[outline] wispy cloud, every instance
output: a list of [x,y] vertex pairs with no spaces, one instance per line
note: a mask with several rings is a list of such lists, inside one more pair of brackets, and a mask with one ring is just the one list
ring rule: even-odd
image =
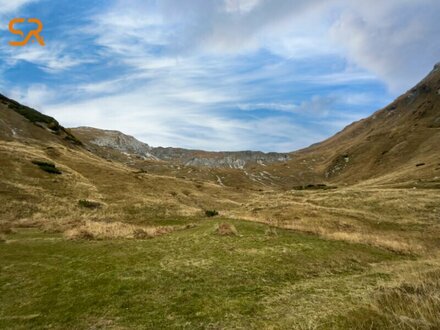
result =
[[66,51],[67,46],[60,43],[52,43],[45,47],[33,46],[25,47],[17,49],[13,48],[3,48],[3,50],[7,55],[6,63],[10,66],[14,66],[23,61],[33,64],[45,71],[49,73],[57,73],[74,67],[83,64],[93,62],[91,59],[77,57]]

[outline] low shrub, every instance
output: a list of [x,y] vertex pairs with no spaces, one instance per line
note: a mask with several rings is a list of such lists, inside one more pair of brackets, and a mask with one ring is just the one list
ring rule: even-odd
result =
[[328,190],[337,189],[337,187],[335,186],[328,186],[325,184],[306,184],[308,185],[295,186],[294,185],[293,190]]
[[0,234],[10,234],[14,233],[14,231],[9,223],[0,223]]
[[214,217],[220,214],[219,213],[219,212],[215,210],[206,210],[205,213],[206,216],[209,217]]
[[85,208],[93,209],[97,209],[101,207],[102,206],[101,203],[84,199],[78,201],[78,205]]
[[53,174],[62,174],[62,172],[57,168],[56,168],[55,164],[48,162],[35,160],[31,162],[35,165],[36,165],[42,170],[48,173]]

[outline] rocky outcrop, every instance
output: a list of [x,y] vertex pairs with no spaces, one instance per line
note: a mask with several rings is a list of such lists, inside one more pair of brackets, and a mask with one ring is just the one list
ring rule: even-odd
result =
[[141,142],[132,136],[126,135],[118,131],[108,130],[104,130],[88,127],[80,127],[72,129],[79,138],[93,151],[98,147],[103,149],[117,151],[127,156],[135,156],[136,158],[156,160],[157,159],[151,152],[152,148],[147,144]]

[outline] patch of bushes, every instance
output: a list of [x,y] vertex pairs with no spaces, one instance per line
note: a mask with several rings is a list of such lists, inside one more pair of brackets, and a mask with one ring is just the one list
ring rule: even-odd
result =
[[206,217],[214,217],[219,215],[219,212],[215,210],[206,210],[205,213]]
[[84,199],[78,201],[78,205],[85,208],[93,209],[97,209],[101,207],[102,206],[101,203]]
[[74,144],[82,146],[84,144],[69,131],[71,130],[65,129],[66,137],[65,135],[64,139]]
[[31,162],[36,165],[42,170],[48,173],[53,174],[62,174],[62,172],[57,168],[56,168],[55,164],[43,161],[37,161],[35,160]]
[[305,185],[297,186],[293,187],[294,190],[324,190],[337,189],[337,187],[335,186],[328,186],[325,184],[307,184],[309,185]]

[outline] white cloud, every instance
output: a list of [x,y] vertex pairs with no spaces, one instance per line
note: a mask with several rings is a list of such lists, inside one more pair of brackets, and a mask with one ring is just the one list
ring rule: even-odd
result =
[[434,64],[440,60],[440,40],[439,36],[440,24],[438,18],[440,14],[440,2],[435,0],[399,1],[394,0],[384,1],[373,0],[364,5],[348,8],[342,14],[332,28],[331,32],[334,39],[337,43],[345,47],[349,59],[370,70],[387,82],[392,90],[397,93],[410,87],[427,74]]
[[308,116],[315,116],[324,117],[328,115],[333,108],[337,100],[337,98],[333,96],[324,96],[315,95],[311,99],[302,102],[298,104],[288,103],[275,102],[269,103],[252,103],[238,104],[237,107],[241,110],[245,111],[264,110],[276,111],[289,113],[293,113]]
[[38,109],[42,108],[45,105],[53,101],[55,94],[54,90],[50,89],[44,84],[33,84],[26,88],[15,88],[11,90],[8,94],[9,97],[29,106]]
[[2,14],[6,14],[17,11],[17,10],[26,5],[35,2],[40,1],[38,0],[12,0],[14,1],[8,0],[0,0],[0,15]]
[[369,70],[384,80],[396,94],[418,81],[440,58],[440,39],[437,34],[440,29],[440,3],[436,0],[390,0],[386,1],[312,0],[222,0],[164,0],[154,5],[150,2],[132,0],[128,3],[117,0],[116,5],[97,17],[93,22],[98,44],[103,45],[125,58],[150,52],[149,45],[160,45],[170,52],[182,57],[192,53],[205,52],[213,56],[235,55],[264,49],[283,57],[307,58],[313,55],[338,54],[346,57],[349,61]]
[[11,47],[3,48],[3,52],[7,54],[6,59],[5,59],[9,66],[14,66],[19,62],[23,61],[35,64],[43,70],[49,73],[55,73],[66,70],[81,64],[92,62],[92,60],[75,56],[66,50],[67,47],[61,43],[52,43],[43,47],[36,45],[32,45],[25,47]]

